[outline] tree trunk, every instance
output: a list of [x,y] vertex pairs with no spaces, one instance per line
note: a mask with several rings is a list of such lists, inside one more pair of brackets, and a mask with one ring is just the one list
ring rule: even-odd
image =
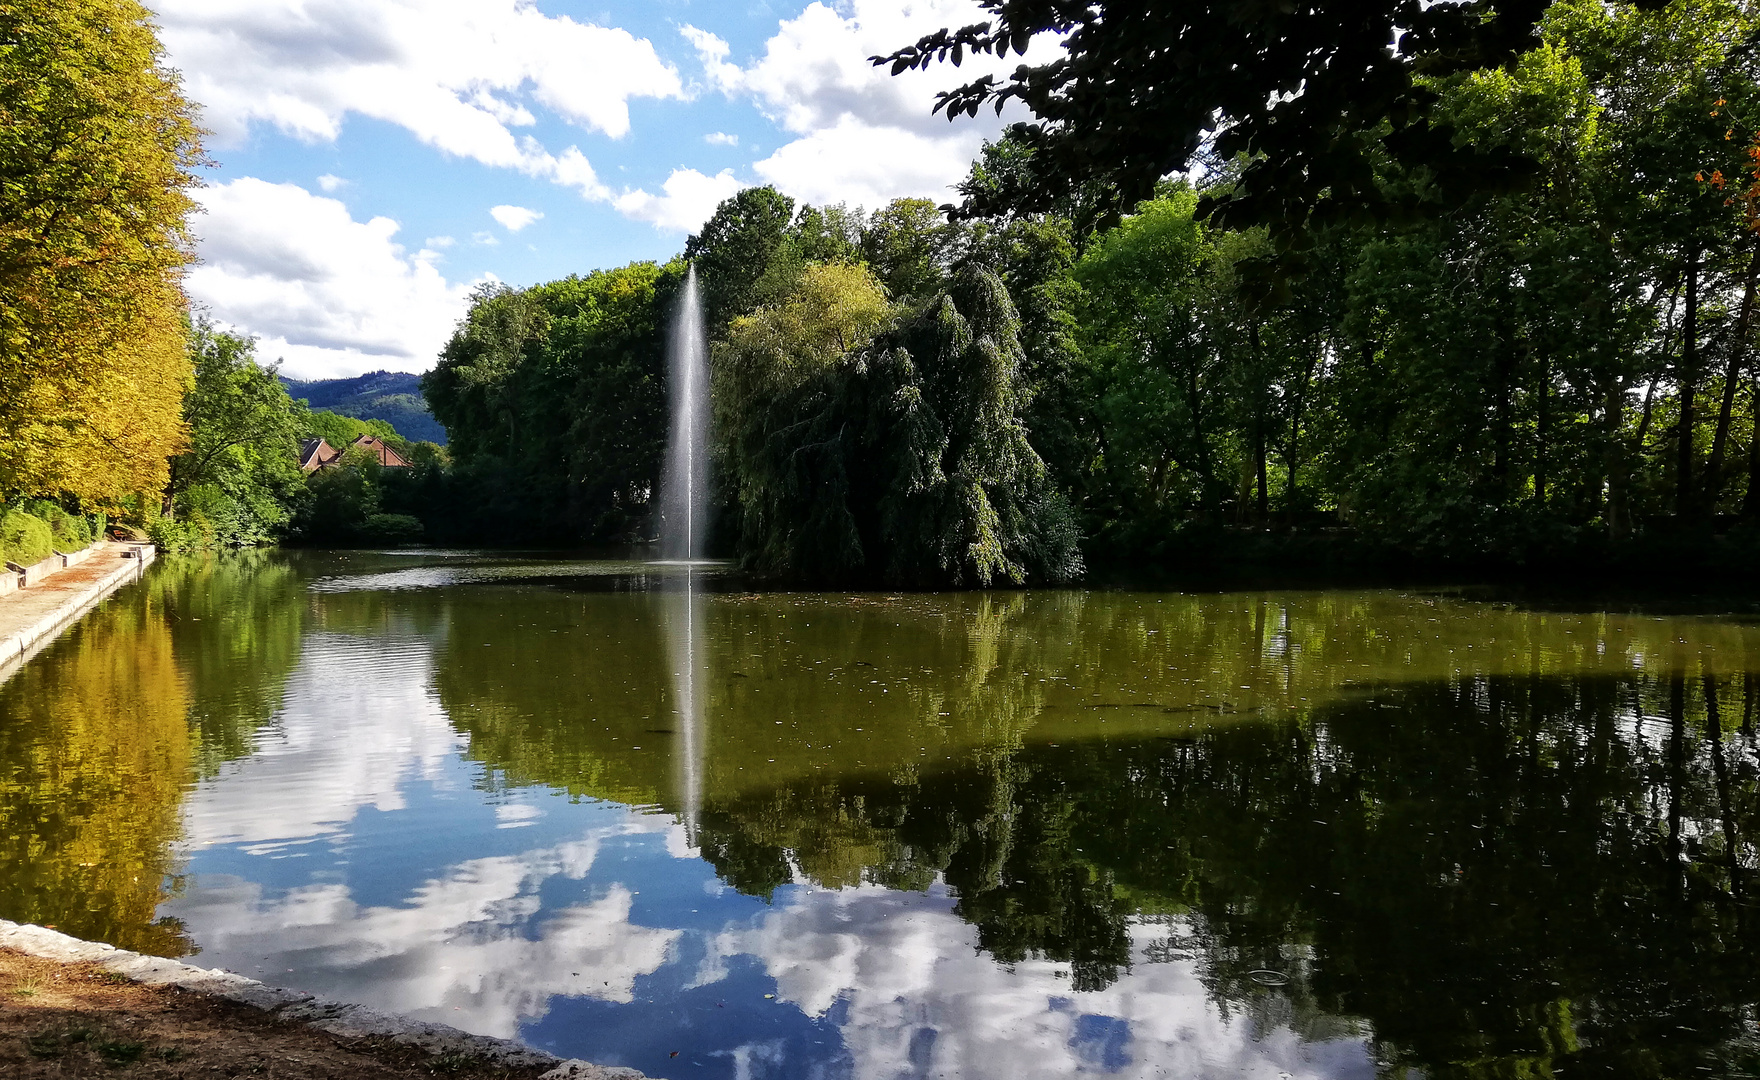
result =
[[1187,364],[1185,383],[1189,410],[1191,416],[1196,453],[1201,480],[1204,487],[1203,503],[1209,511],[1216,511],[1216,482],[1203,421],[1202,402],[1198,379],[1197,364]]
[[1741,307],[1730,345],[1725,371],[1722,400],[1710,458],[1704,473],[1703,485],[1709,505],[1714,508],[1715,501],[1723,489],[1723,464],[1737,389],[1746,358],[1747,342],[1756,296],[1756,288],[1760,283],[1760,237],[1757,237],[1750,263]]
[[1626,389],[1621,378],[1614,377],[1607,391],[1605,411],[1606,427],[1605,461],[1606,499],[1604,514],[1609,537],[1616,538],[1624,536],[1627,525],[1627,473],[1621,438]]
[[[1310,355],[1304,368],[1302,380],[1292,403],[1289,437],[1286,459],[1287,476],[1286,489],[1286,506],[1292,526],[1299,508],[1297,478],[1300,425],[1304,402],[1314,374],[1315,358]],[[1322,341],[1318,347],[1322,351],[1325,347]]]
[[1550,364],[1542,358],[1539,369],[1536,426],[1536,451],[1534,473],[1534,502],[1537,507],[1543,507],[1546,501],[1548,480],[1547,471],[1549,408],[1550,397],[1549,392]]
[[1502,505],[1509,496],[1512,471],[1513,413],[1513,386],[1516,363],[1515,320],[1507,313],[1507,307],[1514,302],[1508,298],[1506,290],[1505,306],[1496,359],[1495,384],[1495,442],[1494,475],[1497,504]]
[[[1677,281],[1670,294],[1668,310],[1664,320],[1664,332],[1657,360],[1657,371],[1667,366],[1675,330],[1675,315],[1681,292],[1681,283]],[[1653,402],[1658,377],[1653,374],[1647,386],[1635,441],[1635,454],[1641,456],[1645,451],[1645,444],[1653,413]]]
[[1256,511],[1259,525],[1263,527],[1268,524],[1269,518],[1268,470],[1266,398],[1269,388],[1265,384],[1261,335],[1259,322],[1255,321],[1251,328],[1251,341],[1255,363],[1255,378],[1261,384],[1255,388],[1254,440],[1256,461],[1257,503]]
[[1740,862],[1739,833],[1733,808],[1731,776],[1724,749],[1722,725],[1715,678],[1707,674],[1702,679],[1707,709],[1707,724],[1723,834],[1726,869],[1729,875],[1731,893],[1738,901],[1743,893],[1743,869]]
[[1678,369],[1679,411],[1677,430],[1676,495],[1676,515],[1685,518],[1695,510],[1693,481],[1695,469],[1694,426],[1696,421],[1695,406],[1699,362],[1698,349],[1699,253],[1695,249],[1690,255],[1686,283],[1686,303],[1682,332],[1682,353]]

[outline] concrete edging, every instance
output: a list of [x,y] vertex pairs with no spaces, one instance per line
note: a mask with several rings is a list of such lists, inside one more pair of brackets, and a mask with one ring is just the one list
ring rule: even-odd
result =
[[125,552],[117,567],[57,608],[28,626],[0,638],[0,681],[12,673],[14,661],[29,654],[33,647],[51,640],[63,629],[122,586],[140,577],[147,566],[156,561],[156,549],[151,545],[130,545],[132,552]]
[[598,1066],[576,1059],[565,1060],[511,1040],[471,1034],[449,1026],[382,1013],[364,1006],[325,999],[304,992],[277,988],[227,971],[199,968],[173,960],[149,956],[75,938],[37,925],[23,925],[0,919],[0,947],[36,957],[68,963],[87,962],[146,986],[172,986],[257,1008],[279,1019],[345,1038],[382,1037],[421,1048],[432,1054],[461,1054],[506,1067],[551,1066],[539,1080],[648,1080],[640,1072],[627,1068]]

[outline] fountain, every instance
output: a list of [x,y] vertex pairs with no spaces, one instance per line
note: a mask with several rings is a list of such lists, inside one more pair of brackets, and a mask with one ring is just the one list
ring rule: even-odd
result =
[[705,718],[701,693],[704,659],[700,636],[701,606],[697,573],[703,554],[707,523],[707,448],[709,429],[708,361],[702,307],[694,265],[690,267],[675,311],[669,341],[669,400],[672,420],[662,476],[660,510],[660,550],[663,562],[681,567],[680,572],[665,579],[665,622],[669,658],[672,668],[677,740],[675,746],[682,817],[690,842],[695,844],[701,803]]
[[662,559],[687,562],[702,559],[707,522],[707,446],[709,431],[708,363],[702,304],[694,265],[689,270],[674,313],[669,342],[669,400],[671,419],[668,445],[662,473],[660,546]]

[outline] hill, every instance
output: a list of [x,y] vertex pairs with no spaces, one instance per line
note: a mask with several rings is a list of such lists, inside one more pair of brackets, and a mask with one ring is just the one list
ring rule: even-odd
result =
[[306,400],[311,408],[362,419],[380,419],[388,422],[406,439],[446,444],[446,431],[430,414],[420,388],[420,376],[408,373],[377,371],[352,378],[304,381],[282,378],[283,383],[293,397]]

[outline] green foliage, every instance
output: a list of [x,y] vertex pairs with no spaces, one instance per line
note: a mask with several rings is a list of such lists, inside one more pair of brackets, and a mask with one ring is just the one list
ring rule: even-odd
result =
[[80,515],[69,512],[58,504],[49,500],[37,499],[24,501],[20,506],[25,512],[48,525],[50,529],[54,549],[63,552],[73,552],[88,546],[101,535],[101,517]]
[[[1199,553],[1293,550],[1492,564],[1620,559],[1667,534],[1699,538],[1760,517],[1760,329],[1760,64],[1754,8],[1721,0],[1678,0],[1661,8],[1557,0],[1538,22],[1515,10],[1375,7],[1345,35],[1371,51],[1338,53],[1341,31],[1316,9],[1250,12],[1224,26],[1195,69],[1144,45],[1223,18],[1218,7],[1107,23],[1104,4],[1077,12],[1071,63],[954,96],[954,107],[1013,85],[1062,120],[987,144],[964,186],[972,212],[944,222],[926,200],[900,200],[866,217],[843,206],[801,207],[772,189],[749,189],[723,203],[687,246],[707,298],[713,364],[721,551],[782,579],[930,584],[1068,581],[1084,563],[1141,568]],[[523,290],[485,289],[427,386],[436,411],[453,431],[458,467],[421,497],[467,502],[498,527],[481,533],[635,539],[645,536],[664,428],[663,327],[680,266],[630,269]],[[1187,120],[1209,126],[1225,87],[1235,87],[1203,186],[1160,180]],[[961,43],[995,48],[1042,14],[1004,3],[993,26],[933,40],[898,59],[917,64]],[[1130,109],[1083,115],[1149,71],[1172,81]],[[1293,96],[1252,93],[1277,69],[1312,75]],[[1392,54],[1380,34],[1395,23],[1416,36]],[[1134,143],[1126,135],[1154,115],[1166,122]],[[1113,164],[1084,173],[1070,164],[1086,154]],[[1252,212],[1226,220],[1204,213],[1215,204]]]
[[924,298],[939,286],[949,255],[947,249],[955,234],[944,222],[935,204],[926,199],[899,199],[875,213],[866,224],[860,241],[861,255],[894,299]]
[[1359,0],[1344,11],[1335,4],[1252,5],[1207,3],[1160,6],[1104,0],[1084,5],[997,2],[985,5],[995,17],[956,30],[944,29],[875,62],[898,74],[973,53],[1022,54],[1036,34],[1056,33],[1063,45],[1052,62],[1020,65],[1005,79],[987,75],[938,96],[935,109],[956,116],[1017,99],[1032,109],[1034,121],[1011,126],[1009,140],[1019,151],[990,163],[965,189],[964,215],[1077,212],[1084,227],[1149,197],[1163,176],[1188,168],[1202,154],[1221,161],[1246,158],[1241,185],[1213,193],[1235,224],[1270,224],[1288,241],[1315,222],[1340,223],[1370,208],[1386,213],[1407,205],[1376,182],[1375,164],[1388,159],[1445,173],[1457,192],[1512,184],[1525,172],[1521,156],[1461,146],[1431,109],[1436,99],[1422,79],[1504,64],[1530,46],[1545,3],[1420,4],[1404,0]]
[[1081,572],[1070,515],[1028,440],[1018,412],[1024,403],[1018,315],[999,277],[975,267],[957,273],[944,294],[901,322],[889,317],[880,283],[866,270],[835,264],[810,269],[785,303],[736,321],[717,359],[722,419],[742,511],[741,547],[747,563],[764,573],[805,580],[877,579],[894,584],[926,585],[1069,580]]
[[165,67],[149,10],[132,0],[12,0],[0,11],[0,261],[0,493],[37,493],[109,507],[164,486],[167,456],[179,448],[183,434],[177,408],[189,371],[182,346],[182,273],[194,250],[186,227],[194,169],[203,161],[193,107],[181,94],[176,73]]
[[406,546],[418,543],[423,539],[424,529],[422,521],[414,515],[379,513],[368,516],[360,525],[360,537],[366,544],[396,546]]
[[412,446],[389,421],[378,419],[364,419],[324,410],[310,410],[301,417],[302,436],[323,439],[333,448],[344,449],[357,438],[364,436],[377,437],[401,453]]
[[276,540],[288,525],[302,486],[298,465],[298,440],[308,420],[305,408],[289,396],[273,368],[256,364],[254,340],[215,329],[206,319],[197,318],[190,327],[189,350],[196,377],[183,401],[183,414],[189,433],[189,450],[173,458],[164,503],[170,512],[153,524],[173,550],[199,546],[244,546]]
[[563,536],[601,541],[633,539],[646,527],[665,441],[664,329],[683,268],[638,262],[624,268],[556,281],[523,291],[485,287],[422,386],[437,418],[446,425],[454,469],[447,482],[451,512],[425,518],[443,534],[500,541],[557,542]]
[[9,562],[23,566],[30,566],[48,557],[54,549],[54,536],[48,523],[22,509],[10,508],[0,511],[0,562]]
[[721,204],[699,232],[688,239],[683,255],[695,264],[710,324],[720,326],[735,316],[749,312],[776,290],[765,282],[789,238],[795,202],[769,187],[747,188]]

